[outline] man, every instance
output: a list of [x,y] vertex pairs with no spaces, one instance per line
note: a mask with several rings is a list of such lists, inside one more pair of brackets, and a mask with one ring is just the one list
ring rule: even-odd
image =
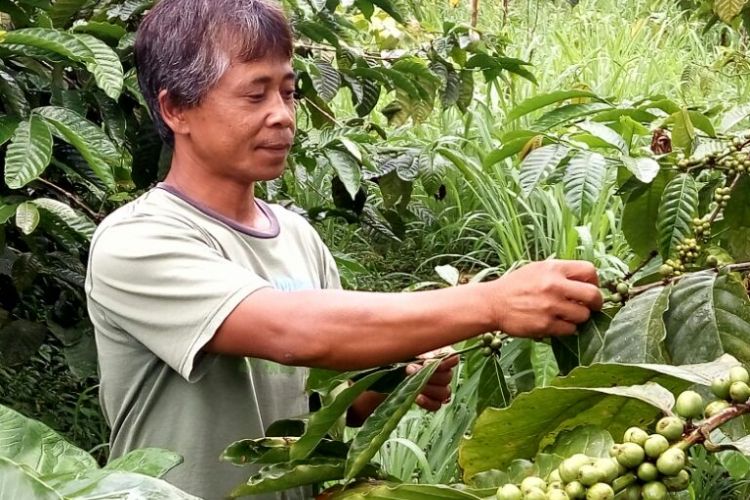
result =
[[[98,229],[92,243],[86,289],[99,352],[102,406],[112,430],[111,453],[114,458],[132,449],[153,446],[175,450],[185,461],[165,478],[187,491],[205,498],[220,498],[252,472],[217,461],[223,448],[237,439],[262,436],[266,426],[275,420],[307,413],[304,366],[343,370],[360,369],[408,359],[488,331],[500,330],[519,336],[571,334],[601,303],[594,266],[583,262],[549,261],[531,264],[492,282],[413,294],[342,291],[333,258],[313,229],[300,216],[253,198],[255,181],[275,179],[282,173],[295,130],[294,75],[291,68],[292,36],[282,11],[272,0],[161,0],[141,23],[135,49],[140,84],[159,132],[174,148],[171,168],[163,183],[109,216]],[[445,364],[420,396],[420,405],[435,410],[447,399],[452,361]],[[350,410],[351,422],[362,421],[383,398],[368,392]],[[304,492],[287,492],[286,498],[300,498]]]

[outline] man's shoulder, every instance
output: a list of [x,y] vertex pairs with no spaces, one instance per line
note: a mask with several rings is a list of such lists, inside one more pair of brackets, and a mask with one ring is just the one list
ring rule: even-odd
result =
[[288,206],[284,206],[280,204],[266,202],[262,202],[271,210],[278,221],[280,227],[284,230],[292,230],[302,237],[312,238],[317,242],[321,241],[318,232],[304,215],[304,211],[293,205]]

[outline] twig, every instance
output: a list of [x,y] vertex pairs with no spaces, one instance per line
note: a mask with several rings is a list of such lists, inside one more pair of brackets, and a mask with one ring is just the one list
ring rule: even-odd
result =
[[86,213],[90,218],[99,223],[103,218],[101,215],[97,213],[75,195],[69,192],[53,183],[42,178],[38,178],[35,180],[51,188],[64,196]]
[[470,25],[472,29],[476,28],[478,20],[479,0],[472,0],[471,3],[471,12]]
[[[691,275],[701,272],[712,271],[718,273],[719,269],[713,268],[710,268],[682,274],[682,275],[641,286],[631,288],[629,295],[631,298],[654,288],[657,288],[671,283],[673,284],[678,282],[682,279]],[[725,269],[731,272],[741,272],[750,271],[750,262],[741,262],[743,263],[731,264],[723,267],[720,269]]]

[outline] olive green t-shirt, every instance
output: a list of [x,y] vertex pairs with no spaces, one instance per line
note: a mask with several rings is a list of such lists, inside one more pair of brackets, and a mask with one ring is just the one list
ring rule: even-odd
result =
[[[258,469],[251,466],[240,467],[218,460],[225,447],[236,440],[261,437],[271,422],[308,413],[308,399],[304,392],[306,369],[283,366],[269,361],[204,353],[202,349],[235,306],[264,286],[284,290],[336,288],[341,285],[333,258],[313,228],[300,216],[279,206],[255,201],[270,222],[270,231],[261,232],[240,225],[191,200],[167,185],[160,185],[107,217],[97,229],[92,242],[86,286],[89,313],[95,328],[101,384],[100,397],[106,420],[111,428],[111,453],[112,459],[136,448],[161,447],[182,454],[185,461],[167,474],[165,479],[190,493],[208,499],[223,498]],[[302,489],[255,498],[304,498],[310,494]]]

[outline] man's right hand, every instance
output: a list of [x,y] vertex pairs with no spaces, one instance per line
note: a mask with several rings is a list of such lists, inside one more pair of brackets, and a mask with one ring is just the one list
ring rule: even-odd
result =
[[510,335],[524,337],[536,337],[574,334],[577,325],[589,319],[592,310],[599,310],[602,305],[602,296],[598,286],[598,280],[595,267],[590,263],[582,261],[546,260],[531,263],[505,275],[499,279],[487,284],[493,287],[490,307],[498,329]]

